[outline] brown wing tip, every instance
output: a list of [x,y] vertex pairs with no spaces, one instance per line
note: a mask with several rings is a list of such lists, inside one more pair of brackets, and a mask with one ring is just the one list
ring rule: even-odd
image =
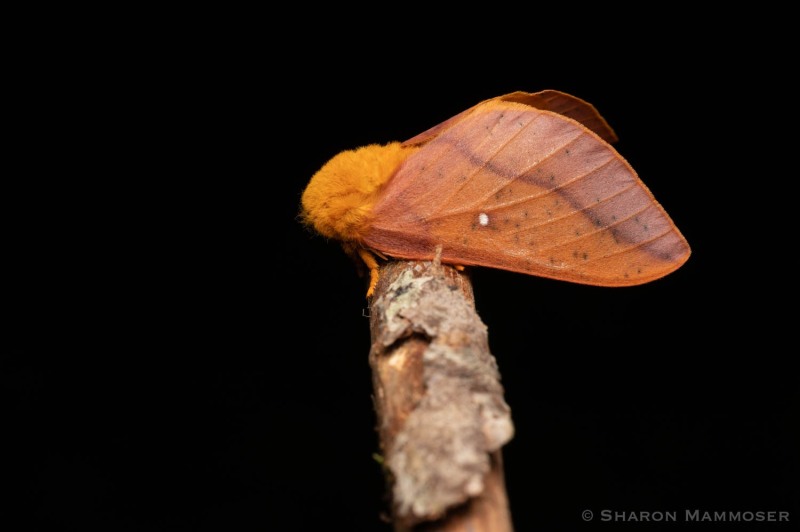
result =
[[609,286],[634,286],[648,283],[666,277],[681,268],[688,260],[691,255],[691,249],[685,239],[677,231],[670,234],[672,238],[651,242],[641,248],[651,259],[642,263],[637,261],[633,262],[623,271],[620,285],[613,284]]
[[619,140],[616,134],[594,105],[580,98],[558,90],[547,89],[533,93],[518,91],[501,96],[500,100],[520,103],[534,107],[538,109],[554,112],[577,121],[600,136],[605,141],[612,144]]

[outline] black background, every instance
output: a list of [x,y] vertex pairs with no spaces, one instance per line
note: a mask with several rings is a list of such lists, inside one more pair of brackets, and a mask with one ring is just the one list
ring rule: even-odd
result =
[[[491,270],[472,270],[476,302],[500,368],[517,434],[503,450],[511,512],[517,530],[612,529],[612,523],[583,523],[582,510],[657,511],[789,511],[798,520],[798,395],[786,325],[795,305],[783,273],[791,271],[791,229],[777,205],[783,193],[767,162],[781,157],[760,119],[772,113],[779,86],[758,63],[741,60],[746,45],[659,47],[654,39],[611,32],[600,40],[536,36],[496,48],[482,47],[474,32],[462,40],[421,38],[412,46],[375,29],[365,34],[343,27],[305,50],[292,40],[271,42],[247,23],[239,33],[235,24],[220,36],[202,30],[149,50],[123,46],[110,55],[74,55],[49,49],[47,83],[30,83],[41,126],[31,129],[51,142],[49,150],[33,150],[12,206],[13,287],[19,294],[9,326],[12,342],[2,375],[7,405],[9,512],[27,524],[18,530],[311,530],[334,526],[348,530],[391,530],[380,518],[387,508],[372,411],[364,282],[338,247],[303,228],[297,219],[299,196],[312,174],[336,152],[369,143],[406,139],[486,98],[514,91],[563,90],[593,103],[620,136],[618,147],[688,239],[694,253],[684,267],[662,280],[625,290],[588,287]],[[685,25],[668,36],[692,34]],[[352,46],[338,41],[347,32]]]

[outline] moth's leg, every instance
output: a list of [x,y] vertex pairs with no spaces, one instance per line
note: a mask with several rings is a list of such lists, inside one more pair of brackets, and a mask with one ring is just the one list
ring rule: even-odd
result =
[[374,292],[376,286],[379,278],[379,265],[373,254],[367,250],[359,247],[358,252],[359,256],[370,270],[370,284],[366,296],[367,298],[371,297]]

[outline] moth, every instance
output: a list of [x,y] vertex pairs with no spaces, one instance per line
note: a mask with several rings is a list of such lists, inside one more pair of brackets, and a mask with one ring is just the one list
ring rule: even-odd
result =
[[379,268],[375,255],[400,259],[431,260],[441,245],[441,262],[455,265],[488,267],[581,284],[616,287],[638,285],[659,279],[681,267],[692,253],[686,239],[628,162],[611,145],[618,137],[593,105],[579,98],[559,91],[549,90],[534,93],[516,92],[488,99],[404,142],[370,145],[338,154],[314,174],[301,196],[301,216],[305,223],[321,235],[338,240],[348,254],[362,259],[372,272],[368,298],[377,284]]

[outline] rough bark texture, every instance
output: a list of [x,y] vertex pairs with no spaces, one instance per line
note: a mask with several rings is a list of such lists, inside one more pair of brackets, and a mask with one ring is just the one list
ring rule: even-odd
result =
[[397,531],[422,530],[461,530],[503,532],[512,530],[504,483],[500,448],[513,437],[513,428],[509,408],[505,402],[497,365],[488,348],[487,328],[476,314],[469,279],[452,268],[433,262],[397,261],[383,268],[370,309],[372,341],[370,361],[373,372],[378,429],[392,497],[393,520]]

